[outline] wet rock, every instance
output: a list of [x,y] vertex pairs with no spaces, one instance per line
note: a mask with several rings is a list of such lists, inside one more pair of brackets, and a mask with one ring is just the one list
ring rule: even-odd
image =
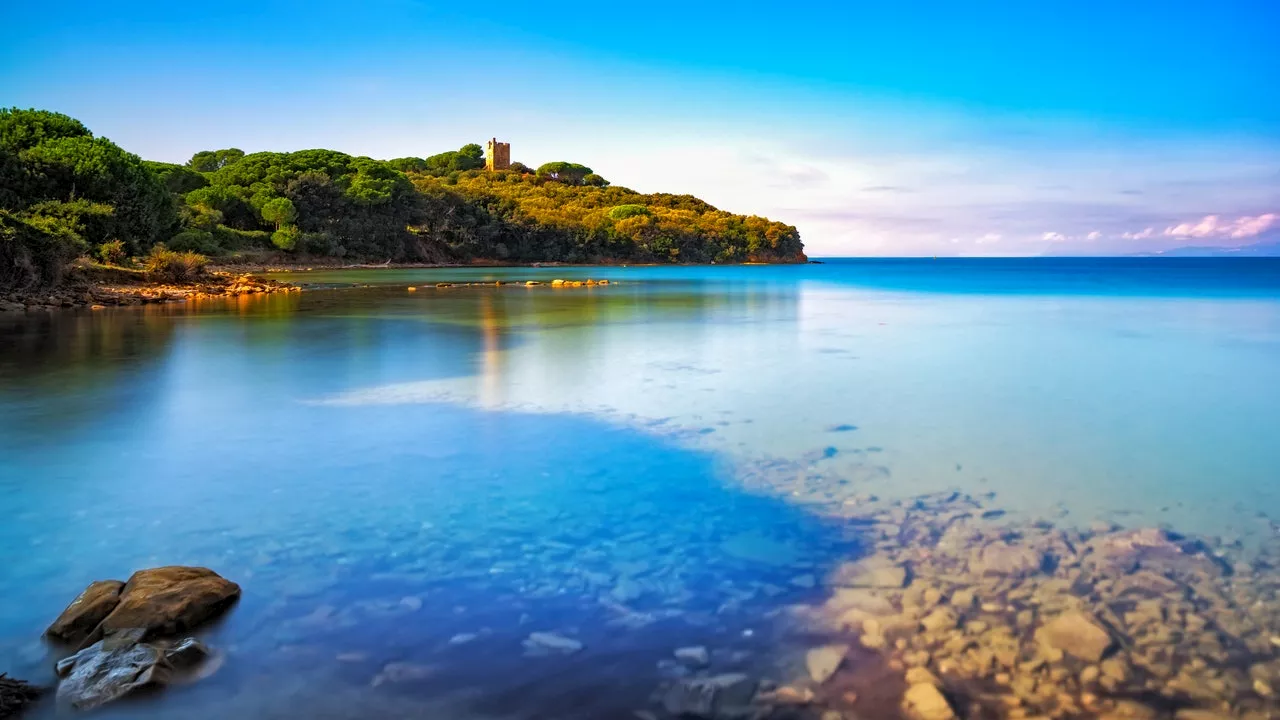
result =
[[908,688],[903,697],[903,708],[907,715],[915,720],[953,720],[956,716],[950,704],[938,688],[933,683],[919,683]]
[[1012,545],[998,540],[976,550],[970,562],[970,571],[979,575],[994,575],[1021,576],[1033,574],[1042,570],[1046,559],[1044,553],[1029,547]]
[[195,567],[170,566],[136,572],[123,587],[118,605],[102,622],[95,634],[110,634],[127,629],[141,628],[145,630],[145,636],[168,635],[193,629],[219,615],[231,606],[240,595],[240,587],[208,569]]
[[58,702],[80,710],[92,709],[112,702],[145,688],[166,684],[169,680],[172,669],[159,648],[145,643],[126,642],[121,643],[110,638],[97,642],[58,664],[58,673],[65,675],[58,687],[56,695]]
[[1175,716],[1177,720],[1233,720],[1231,715],[1208,710],[1189,708],[1185,708],[1177,711]]
[[958,623],[958,618],[956,613],[951,607],[942,607],[935,610],[931,613],[921,620],[921,626],[928,632],[933,633],[937,633],[954,629]]
[[808,650],[805,660],[806,668],[812,680],[817,684],[821,685],[832,677],[843,661],[847,653],[847,647],[843,645],[828,645]]
[[906,585],[908,574],[906,567],[885,556],[876,555],[851,563],[843,563],[831,576],[831,584],[844,587],[899,589]]
[[679,648],[673,652],[676,659],[687,665],[694,667],[704,667],[710,663],[710,655],[706,647],[699,646]]
[[557,653],[562,654],[571,654],[582,650],[585,646],[579,641],[549,632],[535,632],[530,634],[523,644],[527,651],[537,654]]
[[80,643],[87,639],[96,627],[116,608],[120,601],[120,593],[125,584],[115,580],[93,582],[66,608],[46,631],[46,635],[57,640],[69,643]]
[[382,670],[371,682],[371,686],[376,687],[386,683],[394,684],[424,680],[435,674],[436,670],[433,666],[398,662],[385,665]]
[[716,720],[744,717],[750,714],[751,706],[758,683],[743,673],[728,673],[710,677],[684,679],[674,684],[663,696],[663,705],[667,712],[673,715]]
[[0,718],[15,717],[30,704],[35,702],[44,693],[43,689],[29,684],[23,681],[7,677],[5,674],[0,674]]
[[164,652],[164,659],[176,670],[183,671],[192,669],[204,662],[212,656],[211,650],[205,645],[194,638],[186,638]]
[[1036,639],[1042,644],[1090,663],[1098,663],[1112,646],[1113,641],[1109,633],[1093,618],[1084,612],[1074,611],[1061,615],[1039,628],[1036,633]]
[[807,705],[813,703],[816,694],[809,688],[799,688],[791,686],[783,686],[769,693],[761,693],[756,699],[761,702],[779,705]]

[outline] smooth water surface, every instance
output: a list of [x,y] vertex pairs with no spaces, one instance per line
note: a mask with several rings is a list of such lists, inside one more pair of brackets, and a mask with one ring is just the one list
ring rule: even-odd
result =
[[[855,536],[791,498],[775,497],[739,482],[747,472],[819,472],[868,494],[904,496],[950,488],[987,494],[1006,509],[1083,524],[1099,518],[1245,538],[1271,529],[1259,516],[1279,516],[1280,263],[1273,260],[1138,260],[852,261],[795,267],[546,268],[331,271],[285,276],[317,286],[309,292],[221,303],[0,317],[0,540],[7,551],[0,588],[0,670],[31,677],[48,671],[41,630],[87,582],[158,564],[205,564],[244,585],[244,600],[208,638],[228,656],[214,678],[115,710],[120,717],[623,717],[646,704],[676,646],[707,644],[723,668],[763,665],[789,641],[773,610],[816,593],[810,580],[861,549]],[[606,287],[435,287],[436,283],[557,278],[616,280]],[[529,658],[521,641],[540,630],[583,641],[580,653]]]

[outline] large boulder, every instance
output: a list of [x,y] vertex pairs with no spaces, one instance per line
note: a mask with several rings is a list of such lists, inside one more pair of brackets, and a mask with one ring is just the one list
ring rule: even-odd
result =
[[59,641],[78,644],[87,639],[98,626],[119,604],[121,591],[125,584],[115,580],[107,580],[93,582],[66,608],[46,631],[46,635]]
[[138,571],[123,587],[118,605],[102,622],[99,628],[101,636],[125,630],[144,629],[144,637],[172,635],[190,630],[218,616],[232,605],[240,595],[240,586],[205,568],[177,566],[170,566]]

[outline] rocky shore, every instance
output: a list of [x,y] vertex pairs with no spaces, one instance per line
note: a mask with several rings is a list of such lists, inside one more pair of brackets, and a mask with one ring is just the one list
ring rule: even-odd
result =
[[207,273],[197,281],[186,283],[170,283],[148,282],[139,275],[127,273],[116,273],[95,277],[74,277],[57,288],[36,291],[0,292],[0,313],[15,312],[47,311],[66,308],[82,308],[101,309],[106,307],[181,302],[192,300],[299,291],[297,286],[251,275],[216,271]]

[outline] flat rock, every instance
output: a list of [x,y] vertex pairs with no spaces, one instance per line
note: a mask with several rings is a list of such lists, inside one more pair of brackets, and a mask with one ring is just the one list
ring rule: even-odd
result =
[[680,648],[674,651],[675,658],[685,664],[695,667],[704,667],[710,663],[710,655],[706,647],[700,646]]
[[710,677],[682,679],[671,686],[663,696],[663,706],[671,715],[718,720],[742,717],[749,714],[751,703],[755,695],[757,683],[743,673],[727,673]]
[[98,627],[102,635],[137,628],[145,630],[145,637],[171,635],[190,630],[218,616],[232,605],[240,596],[240,587],[206,568],[173,566],[138,571],[133,575],[121,590],[119,603]]
[[119,604],[121,591],[125,584],[115,580],[105,580],[92,583],[65,609],[46,631],[46,635],[57,640],[69,643],[80,643],[87,639],[94,630]]
[[1039,642],[1090,663],[1098,663],[1114,643],[1109,633],[1093,618],[1084,612],[1074,611],[1061,615],[1036,630],[1036,638]]
[[578,652],[584,648],[584,644],[579,641],[549,632],[535,632],[530,634],[523,644],[526,650],[536,653],[555,653],[570,654]]
[[842,564],[831,576],[830,584],[843,587],[899,589],[906,585],[908,573],[905,566],[883,556],[872,556],[855,562]]
[[889,615],[894,614],[896,610],[892,603],[879,590],[868,588],[851,588],[841,587],[834,590],[831,597],[826,603],[826,607],[832,610],[839,611],[854,609],[860,610],[873,615]]
[[58,702],[79,710],[92,709],[120,699],[142,689],[167,683],[172,669],[159,648],[145,643],[114,643],[110,639],[99,641],[58,664],[58,671],[65,676],[59,684],[56,695]]
[[1038,573],[1043,567],[1046,558],[1043,553],[1030,547],[1011,545],[1002,541],[997,541],[984,546],[976,550],[970,560],[970,571],[979,575],[997,575],[1022,576]]
[[847,653],[847,647],[843,645],[828,645],[809,650],[806,654],[805,662],[807,670],[812,680],[817,684],[821,685],[832,677],[843,661]]
[[780,567],[792,565],[799,560],[799,554],[794,546],[763,535],[751,533],[744,533],[729,537],[721,543],[720,547],[725,554],[740,560],[764,565]]
[[950,704],[938,688],[931,682],[925,682],[910,686],[904,694],[903,699],[903,708],[908,715],[915,720],[953,720],[956,716]]

